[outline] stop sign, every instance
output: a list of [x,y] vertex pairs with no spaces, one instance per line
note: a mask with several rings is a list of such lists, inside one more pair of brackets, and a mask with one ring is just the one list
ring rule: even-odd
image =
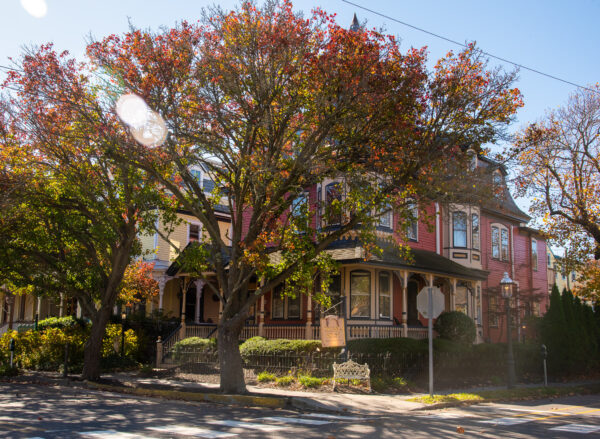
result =
[[436,318],[444,311],[445,305],[445,299],[443,294],[438,287],[429,287],[426,286],[421,289],[417,296],[417,309],[421,314],[425,318],[429,318],[428,313],[428,290],[431,288],[432,294],[433,312],[431,318]]

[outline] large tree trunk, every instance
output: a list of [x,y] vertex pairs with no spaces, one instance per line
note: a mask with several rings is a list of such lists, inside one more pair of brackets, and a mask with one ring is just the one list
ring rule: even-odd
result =
[[112,311],[112,307],[104,305],[97,312],[92,321],[91,333],[85,345],[84,358],[84,365],[82,375],[83,380],[97,381],[100,378],[101,370],[100,366],[102,343],[106,327]]
[[246,384],[244,379],[243,366],[242,360],[239,348],[239,338],[244,322],[242,318],[241,323],[234,320],[230,320],[223,323],[219,326],[218,333],[218,349],[220,368],[220,388],[221,392],[231,394],[242,394],[247,393]]

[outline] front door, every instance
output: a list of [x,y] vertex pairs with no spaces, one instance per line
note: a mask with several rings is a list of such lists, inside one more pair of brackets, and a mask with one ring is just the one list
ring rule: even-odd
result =
[[418,286],[418,282],[414,280],[410,280],[407,285],[407,323],[410,326],[422,326],[418,318],[417,304]]

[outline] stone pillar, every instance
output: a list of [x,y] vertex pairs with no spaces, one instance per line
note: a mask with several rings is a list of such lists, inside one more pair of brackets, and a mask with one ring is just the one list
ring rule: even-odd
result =
[[205,281],[200,279],[199,279],[195,281],[196,291],[195,317],[194,321],[195,321],[196,325],[200,323],[200,314],[202,294],[205,283]]
[[403,276],[402,283],[402,331],[403,337],[408,337],[407,312],[407,291],[408,275],[408,271],[403,271],[402,274]]
[[156,344],[156,366],[158,369],[162,363],[163,352],[162,341],[160,336],[159,335]]
[[65,302],[64,293],[60,293],[59,312],[59,317],[64,317],[64,310]]
[[307,303],[307,318],[306,327],[305,338],[310,341],[313,337],[312,336],[312,297],[310,293],[308,294]]
[[263,335],[264,337],[264,326],[265,308],[265,304],[264,293],[260,298],[260,309],[259,316],[258,331],[258,335],[262,337]]
[[457,279],[452,277],[451,282],[451,287],[452,287],[450,299],[450,307],[451,311],[455,311],[456,309],[455,298],[456,300],[456,295]]
[[159,311],[163,311],[163,302],[164,290],[169,277],[166,276],[162,276],[158,279],[159,291],[159,302],[158,307]]

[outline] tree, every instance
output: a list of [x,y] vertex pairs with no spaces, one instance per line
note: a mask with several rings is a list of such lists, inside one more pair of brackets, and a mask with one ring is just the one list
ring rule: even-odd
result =
[[578,282],[573,289],[575,294],[579,297],[592,303],[600,303],[600,260],[589,260],[580,265],[580,269]]
[[542,220],[544,229],[561,245],[569,248],[568,253],[573,260],[586,261],[592,253],[596,260],[600,260],[600,87],[598,83],[589,90],[579,90],[570,97],[567,105],[550,112],[540,121],[531,125],[520,133],[511,151],[520,167],[520,173],[516,180],[517,195],[533,197],[530,210],[533,215]]
[[129,306],[135,303],[144,302],[158,295],[159,289],[158,282],[152,276],[152,272],[154,264],[145,262],[141,259],[127,266],[122,279],[119,292],[118,301],[125,305]]
[[[216,7],[205,12],[199,25],[185,23],[157,34],[133,29],[122,37],[114,35],[90,44],[87,51],[98,70],[129,92],[137,94],[166,119],[170,134],[161,148],[117,148],[111,153],[149,173],[202,223],[206,236],[187,263],[200,278],[208,272],[215,274],[219,285],[207,283],[222,303],[223,313],[218,325],[218,346],[221,369],[221,389],[226,392],[246,392],[237,340],[248,313],[260,297],[282,283],[289,295],[310,293],[317,274],[324,291],[335,265],[325,249],[342,236],[357,236],[368,250],[376,252],[375,228],[379,216],[394,207],[400,216],[408,217],[415,199],[424,206],[432,199],[442,202],[473,200],[467,150],[499,138],[522,102],[519,91],[510,88],[515,76],[487,68],[481,53],[472,46],[459,54],[450,53],[438,62],[433,72],[425,71],[425,49],[401,52],[396,39],[370,30],[349,31],[337,25],[332,17],[318,9],[307,19],[293,12],[289,1],[268,1],[260,8],[253,2],[243,2],[237,10],[228,13]],[[303,191],[330,178],[340,183],[329,204],[296,203]],[[216,212],[217,204],[225,204],[231,216],[231,243],[221,239]],[[204,168],[216,183],[213,193],[207,196],[190,171],[194,165]],[[249,281],[257,279],[258,288],[249,294]]]
[[[118,296],[126,269],[133,257],[140,254],[139,234],[152,229],[162,200],[160,193],[141,170],[125,163],[117,163],[107,154],[110,149],[127,147],[133,142],[112,111],[114,102],[90,75],[88,66],[69,59],[67,53],[57,54],[49,44],[36,49],[29,50],[7,75],[3,88],[6,94],[2,102],[2,118],[0,155],[11,159],[8,169],[12,175],[11,202],[0,212],[0,224],[3,228],[0,238],[0,275],[18,285],[30,285],[40,294],[65,294],[78,300],[84,313],[92,322],[91,334],[86,344],[82,378],[94,380],[99,378],[102,341],[106,325]],[[27,181],[27,185],[19,185],[19,181]]]

